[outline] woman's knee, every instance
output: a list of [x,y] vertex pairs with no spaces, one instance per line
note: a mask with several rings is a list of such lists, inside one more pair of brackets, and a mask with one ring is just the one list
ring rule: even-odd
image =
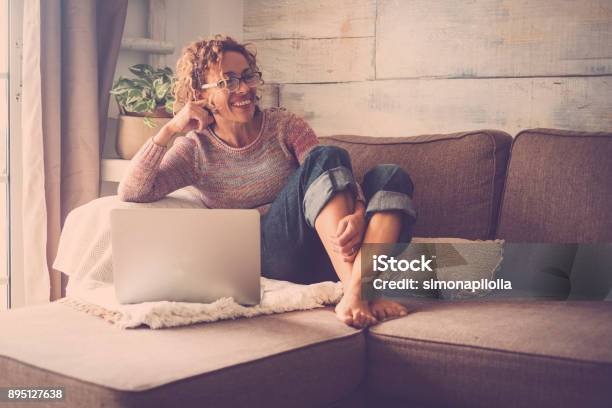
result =
[[309,226],[314,227],[315,220],[321,211],[327,204],[332,197],[339,192],[349,189],[356,195],[358,188],[352,171],[349,153],[346,150],[336,146],[317,146],[311,150],[302,167],[302,179],[304,195],[303,200],[303,204],[305,219]]
[[320,145],[314,147],[308,154],[305,160],[305,163],[317,163],[321,168],[325,169],[334,168],[339,166],[343,166],[351,169],[351,162],[349,153],[341,147],[328,145]]
[[398,165],[394,164],[380,164],[375,166],[365,174],[363,181],[363,188],[366,196],[370,196],[381,190],[388,191],[392,191],[406,194],[412,197],[414,189],[414,185],[412,180],[408,173]]
[[376,166],[366,173],[364,177],[363,188],[367,201],[366,216],[369,220],[376,212],[398,210],[404,214],[403,218],[401,239],[405,240],[410,238],[408,237],[411,225],[416,221],[417,213],[412,198],[414,187],[413,183],[408,173],[399,166],[394,164],[382,164]]

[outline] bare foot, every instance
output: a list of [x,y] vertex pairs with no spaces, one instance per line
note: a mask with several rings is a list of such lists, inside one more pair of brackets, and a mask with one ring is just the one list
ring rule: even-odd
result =
[[346,292],[339,303],[336,306],[335,310],[337,318],[346,324],[358,328],[364,328],[377,322],[377,320],[371,312],[367,301],[360,300],[360,295],[356,294],[353,292]]
[[390,300],[384,299],[377,299],[370,302],[370,309],[376,318],[381,321],[390,318],[405,316],[408,312],[407,308],[399,303]]

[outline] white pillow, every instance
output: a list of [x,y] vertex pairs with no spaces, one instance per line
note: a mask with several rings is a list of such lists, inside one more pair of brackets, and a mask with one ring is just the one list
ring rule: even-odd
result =
[[53,268],[62,272],[70,277],[67,289],[67,295],[70,287],[85,281],[94,281],[102,283],[113,283],[110,220],[109,216],[112,209],[119,208],[145,207],[150,208],[206,208],[191,188],[187,187],[176,191],[158,201],[150,203],[138,203],[126,202],[119,200],[118,196],[109,196],[96,199],[71,211],[67,217],[61,234],[58,251]]
[[[436,278],[440,281],[479,281],[483,279],[494,280],[503,258],[503,240],[470,240],[459,238],[422,238],[414,237],[412,243],[431,244],[436,257]],[[466,299],[486,296],[490,292],[489,288],[475,291],[456,289],[447,289],[439,291],[439,297],[443,299]]]

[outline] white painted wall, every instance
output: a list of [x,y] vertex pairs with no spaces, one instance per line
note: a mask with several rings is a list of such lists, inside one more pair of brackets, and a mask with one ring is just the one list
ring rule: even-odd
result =
[[488,128],[500,129],[514,135],[524,128],[544,127],[590,131],[612,131],[612,2],[605,0],[568,1],[564,0],[478,0],[469,2],[416,0],[407,1],[387,0],[248,0],[244,8],[244,38],[258,45],[258,61],[267,83],[279,83],[280,105],[305,117],[320,136],[335,134],[356,134],[374,136],[407,136],[428,133],[445,133]]
[[176,45],[175,52],[167,58],[170,66],[174,67],[176,61],[179,57],[182,47],[192,41],[215,34],[225,34],[242,41],[243,31],[243,0],[182,0],[180,1],[170,1],[167,7],[167,38]]

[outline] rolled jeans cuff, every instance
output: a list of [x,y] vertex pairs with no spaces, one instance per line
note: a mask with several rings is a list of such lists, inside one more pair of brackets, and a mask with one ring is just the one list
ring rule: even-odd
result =
[[348,187],[357,197],[357,185],[351,171],[347,167],[340,166],[326,171],[319,175],[308,187],[304,195],[303,203],[304,215],[307,223],[314,228],[316,218],[327,203],[336,193],[344,190]]
[[366,217],[370,217],[374,213],[380,211],[398,210],[402,211],[409,216],[412,221],[416,220],[417,214],[412,200],[410,196],[404,193],[400,192],[380,190],[373,195],[369,201],[366,210]]

